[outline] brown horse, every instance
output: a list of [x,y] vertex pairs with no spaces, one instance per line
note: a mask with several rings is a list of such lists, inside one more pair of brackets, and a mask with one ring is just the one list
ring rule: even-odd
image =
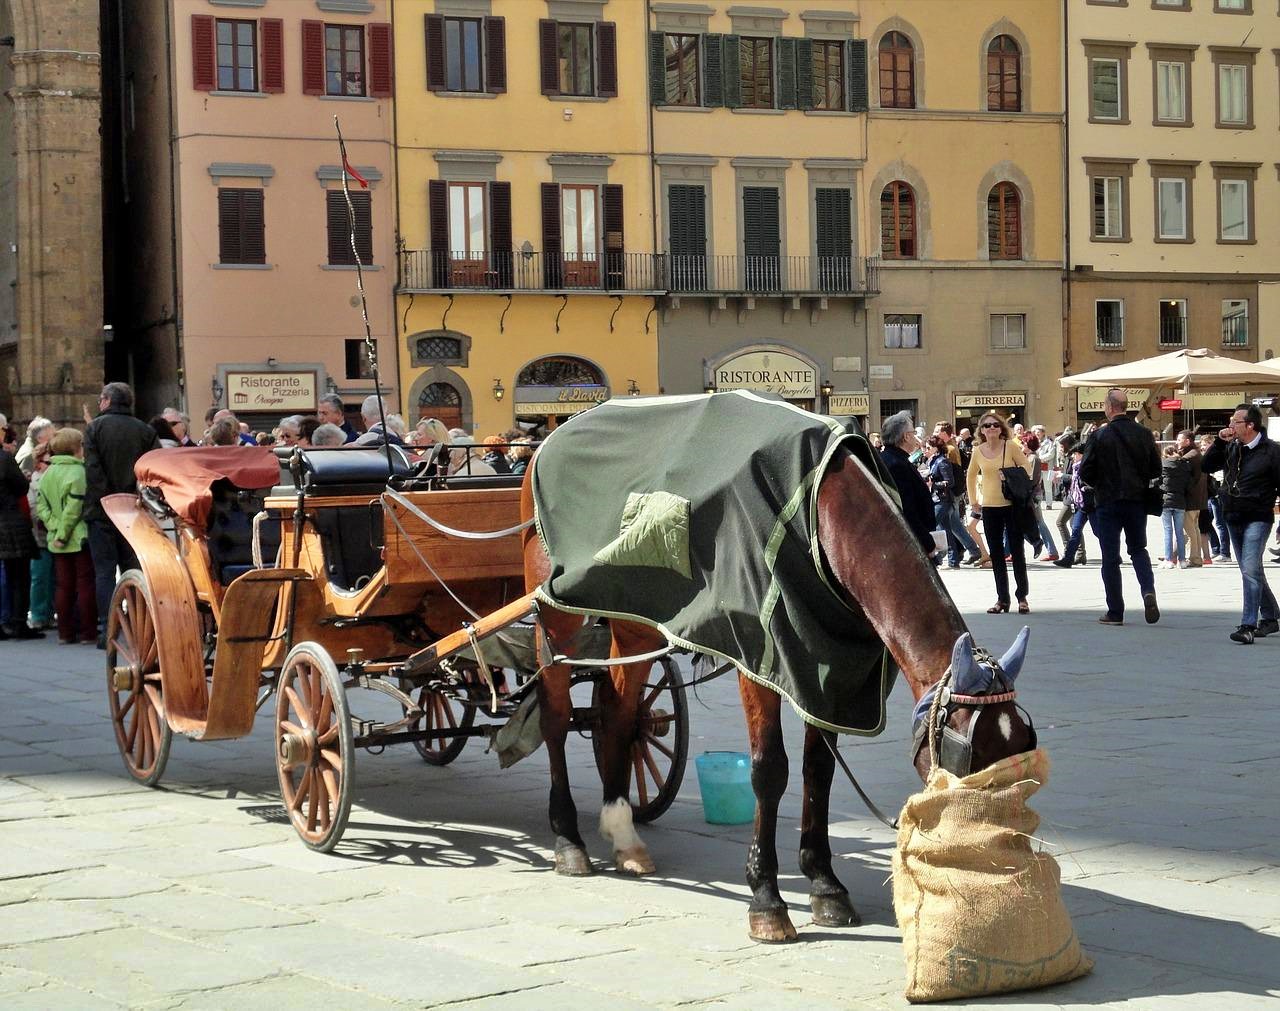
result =
[[[996,664],[984,653],[973,651],[962,617],[883,487],[852,454],[840,451],[821,481],[818,494],[819,544],[834,581],[865,614],[899,666],[917,702],[950,670],[967,678],[960,689],[975,696],[995,687]],[[756,816],[745,876],[753,894],[749,910],[750,936],[761,941],[790,941],[797,936],[777,886],[776,826],[778,805],[788,781],[788,763],[781,732],[781,696],[770,689],[740,676],[739,685],[749,731]],[[611,667],[612,681],[602,694],[599,763],[604,791],[600,830],[611,841],[618,870],[632,874],[652,873],[654,865],[631,823],[629,745],[635,734],[638,704],[651,664],[645,662]],[[799,863],[811,883],[810,903],[815,924],[847,927],[860,922],[846,890],[833,873],[828,832],[828,806],[835,761],[820,729],[807,724],[802,758],[804,787]],[[545,669],[539,686],[542,728],[551,766],[550,821],[556,834],[555,869],[563,874],[590,874],[591,869],[569,788],[564,749],[571,713],[568,667],[554,665]],[[986,706],[989,716],[975,724],[971,742],[973,772],[1034,746],[1034,733],[1011,700]],[[612,657],[639,655],[664,645],[660,633],[639,623],[612,621]],[[551,565],[534,529],[525,533],[526,586],[531,589],[546,581]],[[568,642],[584,619],[543,607],[541,616],[553,642]],[[949,726],[964,736],[975,713],[971,706],[956,705],[947,710]],[[1025,634],[1000,663],[1008,686],[1022,664]],[[932,763],[930,748],[920,748],[914,761],[921,778],[927,777]],[[526,479],[521,503],[525,518],[533,515],[531,482]]]

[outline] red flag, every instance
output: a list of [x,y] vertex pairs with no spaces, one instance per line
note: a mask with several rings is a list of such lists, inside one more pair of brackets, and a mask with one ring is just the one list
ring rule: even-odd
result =
[[365,189],[369,188],[369,182],[354,169],[344,154],[343,161],[343,168],[347,175],[359,183]]

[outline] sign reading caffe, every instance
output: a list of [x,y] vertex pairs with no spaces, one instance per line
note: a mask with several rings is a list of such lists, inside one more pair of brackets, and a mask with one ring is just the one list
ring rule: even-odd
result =
[[[1112,387],[1090,386],[1077,387],[1077,412],[1104,412],[1106,396]],[[1151,391],[1147,388],[1123,388],[1126,394],[1130,411],[1137,411],[1148,398]]]
[[317,407],[317,375],[314,371],[290,372],[272,370],[263,372],[231,371],[226,372],[226,393],[228,406],[234,411],[261,411],[297,413],[312,413]]
[[712,378],[714,387],[720,391],[740,389],[775,394],[787,400],[811,400],[816,397],[818,385],[817,371],[813,365],[798,357],[779,350],[746,352],[728,359],[716,366]]
[[534,417],[561,416],[579,413],[610,399],[609,387],[604,385],[539,386],[516,386],[514,396],[516,415]]

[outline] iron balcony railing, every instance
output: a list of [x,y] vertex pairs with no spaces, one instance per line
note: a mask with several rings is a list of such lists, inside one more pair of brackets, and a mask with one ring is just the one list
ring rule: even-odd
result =
[[401,255],[401,292],[493,291],[549,291],[666,292],[697,295],[738,294],[774,295],[821,294],[865,294],[879,291],[879,258],[846,256],[754,256],[663,254],[612,252],[577,257],[536,252],[490,252],[479,256],[430,250],[404,250]]
[[1249,343],[1249,322],[1247,317],[1241,316],[1235,316],[1222,319],[1222,345],[1229,347],[1246,347]]
[[1187,318],[1182,316],[1162,317],[1159,322],[1159,342],[1161,346],[1176,347],[1182,347],[1186,345],[1187,337]]

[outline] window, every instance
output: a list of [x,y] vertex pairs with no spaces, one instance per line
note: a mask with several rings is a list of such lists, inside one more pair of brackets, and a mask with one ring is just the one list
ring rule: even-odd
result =
[[1186,86],[1187,64],[1180,61],[1162,61],[1156,61],[1156,121],[1163,123],[1184,123],[1188,120]]
[[665,103],[672,105],[696,106],[700,104],[699,35],[667,34],[663,36],[665,65]]
[[486,210],[485,183],[453,183],[449,185],[449,253],[454,285],[473,285],[481,283],[487,267],[485,232]]
[[1157,182],[1158,219],[1157,238],[1165,240],[1184,240],[1188,238],[1188,213],[1187,180],[1180,178],[1159,178]]
[[1223,299],[1222,304],[1222,342],[1225,347],[1243,347],[1249,344],[1248,300],[1244,299]]
[[885,187],[881,195],[881,236],[882,256],[891,259],[915,259],[917,255],[915,202],[913,189],[906,182],[894,181]]
[[815,246],[818,258],[817,267],[818,290],[827,291],[852,291],[854,282],[852,258],[853,241],[852,232],[852,195],[849,189],[820,187],[814,190]]
[[463,401],[460,393],[452,384],[444,382],[434,382],[425,386],[419,395],[417,407],[419,419],[433,417],[439,420],[447,427],[461,427],[463,419]]
[[1094,176],[1092,181],[1093,227],[1093,238],[1120,239],[1125,236],[1124,227],[1123,200],[1124,182],[1123,177],[1105,176]]
[[566,286],[594,286],[599,280],[597,209],[597,190],[591,185],[561,185],[562,244]]
[[671,263],[670,272],[672,288],[682,291],[700,290],[706,288],[707,250],[706,203],[706,190],[703,185],[675,184],[668,187],[668,225]]
[[768,38],[756,38],[744,37],[739,40],[740,80],[741,84],[741,108],[774,108],[773,55],[773,40]]
[[1022,258],[1020,196],[1018,189],[1012,183],[1002,182],[993,187],[988,196],[987,211],[987,225],[989,258],[993,260],[1014,260]]
[[880,105],[884,108],[915,108],[914,79],[914,52],[912,44],[905,34],[892,30],[882,38],[879,45],[879,75]]
[[[333,265],[355,265],[356,261],[351,242],[351,217],[345,195],[339,190],[326,191],[326,213],[328,229],[328,264]],[[373,263],[371,225],[371,195],[366,192],[351,192],[350,197],[355,219],[355,244],[360,256],[360,264],[367,266]]]
[[[501,17],[469,17],[428,14],[426,18],[426,73],[428,90],[438,93],[473,94],[486,92],[496,94],[506,92],[506,46],[505,19]],[[370,47],[371,77],[375,76],[375,69],[379,53],[371,36]]]
[[416,340],[414,350],[414,366],[425,363],[444,364],[459,364],[466,365],[466,356],[463,341],[457,337],[445,336],[438,332],[429,336],[421,337]]
[[1189,0],[1153,0],[1153,7],[1186,10],[1190,9],[1190,4]]
[[1162,299],[1159,303],[1159,344],[1163,347],[1185,347],[1187,339],[1187,303],[1185,299]]
[[234,188],[219,188],[218,193],[218,209],[220,264],[265,264],[264,194],[262,189]]
[[989,111],[1021,111],[1020,50],[1015,40],[1007,35],[999,35],[989,44],[987,59],[987,107]]
[[1246,65],[1232,64],[1219,64],[1217,68],[1218,96],[1218,125],[1241,126],[1249,125],[1249,69]]
[[888,314],[884,315],[884,347],[888,349],[919,349],[921,345],[922,314]]
[[478,92],[482,90],[482,19],[446,17],[443,20],[446,90],[453,92]]
[[813,107],[820,110],[843,111],[845,107],[845,44],[841,41],[813,40],[812,48],[814,97]]
[[565,95],[589,96],[594,94],[593,63],[593,30],[591,24],[557,23],[557,59],[559,70],[559,93]]
[[365,380],[374,378],[372,369],[366,349],[365,339],[361,338],[344,339],[345,378],[349,380]]
[[1101,348],[1119,348],[1124,346],[1124,317],[1123,312],[1124,304],[1122,300],[1097,300],[1096,305],[1096,345]]
[[992,314],[990,318],[990,350],[1022,350],[1026,348],[1026,314]]
[[742,191],[743,213],[742,225],[745,276],[744,283],[748,291],[777,291],[780,285],[781,222],[779,213],[780,190],[772,186],[743,186]]
[[257,67],[256,22],[249,20],[234,20],[218,19],[216,25],[217,51],[217,89],[223,91],[257,92]]
[[1236,13],[1252,13],[1251,4],[1251,0],[1215,0],[1215,4],[1214,8],[1215,12]]
[[1249,202],[1249,179],[1220,179],[1219,184],[1219,236],[1221,241],[1247,241],[1250,237]]
[[333,96],[364,96],[366,92],[364,61],[364,27],[358,26],[325,25],[325,94]]
[[884,423],[892,416],[906,410],[914,420],[919,418],[918,401],[913,399],[883,399],[879,401],[879,410],[880,419],[878,430],[883,429]]
[[1101,121],[1120,121],[1122,117],[1121,74],[1121,60],[1112,58],[1092,58],[1090,62],[1091,119]]

